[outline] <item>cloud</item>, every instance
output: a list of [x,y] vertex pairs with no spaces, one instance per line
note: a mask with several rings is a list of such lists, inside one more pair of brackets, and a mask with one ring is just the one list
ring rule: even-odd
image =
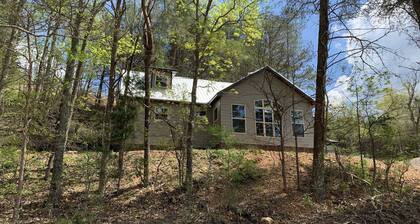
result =
[[[420,42],[416,44],[413,38],[413,34],[419,36],[418,31],[418,26],[411,21],[405,12],[400,12],[387,18],[378,17],[375,11],[365,12],[366,7],[362,7],[362,11],[358,16],[347,23],[347,27],[351,30],[352,34],[364,40],[375,41],[375,50],[370,50],[349,56],[360,49],[360,45],[357,41],[349,39],[345,41],[336,41],[332,43],[333,49],[338,50],[346,50],[349,57],[346,61],[353,69],[353,76],[356,68],[362,69],[362,75],[368,75],[375,71],[387,71],[404,77],[413,71],[408,68],[420,68]],[[337,79],[332,88],[328,93],[331,104],[335,106],[345,103],[351,96],[347,89],[349,85],[350,77],[347,75],[340,75]],[[393,88],[401,89],[402,85],[399,79],[395,77],[391,79],[391,84]],[[334,25],[330,28],[334,31],[343,30]],[[340,32],[335,35],[348,35],[348,33]]]
[[[378,17],[374,11],[372,11],[367,14],[360,13],[359,16],[349,21],[348,26],[357,37],[371,41],[375,41],[377,52],[370,50],[362,54],[358,54],[348,59],[348,63],[359,68],[374,68],[379,71],[389,71],[394,74],[403,75],[408,73],[411,71],[407,67],[419,66],[420,60],[420,47],[413,40],[411,34],[418,32],[418,28],[408,17],[404,12],[396,13],[392,16],[386,18],[382,17]],[[361,47],[356,41],[352,41],[348,38],[346,46],[348,52]],[[369,66],[362,63],[362,59],[366,62]],[[398,83],[395,83],[396,87],[398,87]]]
[[343,75],[338,77],[332,89],[328,91],[328,97],[329,103],[333,106],[338,106],[344,104],[350,98],[350,94],[348,90],[350,83],[350,77],[346,75]]

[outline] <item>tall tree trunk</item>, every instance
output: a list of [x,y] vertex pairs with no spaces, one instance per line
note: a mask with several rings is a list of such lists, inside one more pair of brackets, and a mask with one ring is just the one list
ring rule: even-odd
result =
[[328,52],[329,30],[329,20],[328,16],[329,0],[320,0],[319,19],[318,53],[317,66],[316,89],[315,115],[314,134],[313,164],[312,182],[314,195],[316,200],[323,200],[325,196],[325,182],[324,153],[326,133],[325,118],[325,97],[326,89],[325,91],[327,66]]
[[151,17],[150,13],[154,4],[154,0],[142,0],[141,4],[142,12],[144,17],[143,32],[143,44],[145,51],[144,63],[145,75],[145,99],[144,106],[145,110],[144,119],[144,168],[143,185],[145,186],[149,185],[149,164],[150,144],[149,140],[150,118],[150,109],[151,105],[150,98],[150,79],[151,77],[150,72],[150,68],[152,63],[154,50],[154,43],[152,30],[151,23]]
[[[77,64],[75,75],[75,77],[73,81],[73,87],[71,95],[71,105],[70,120],[71,120],[75,103],[76,100],[78,96],[79,86],[81,82],[82,77],[83,73],[84,60],[79,60]],[[80,48],[79,53],[83,55],[85,52],[90,34],[93,27],[94,22],[96,14],[99,12],[96,7],[97,0],[93,2],[91,13],[90,11],[90,18],[88,22],[86,30],[82,40],[82,43]],[[100,7],[104,5],[104,1]]]
[[62,198],[62,179],[63,163],[64,151],[66,150],[69,130],[71,121],[72,99],[72,86],[74,77],[75,65],[76,61],[74,56],[78,54],[78,49],[80,32],[80,28],[82,21],[82,16],[84,9],[84,4],[83,0],[79,0],[78,7],[78,11],[73,25],[73,29],[71,41],[70,54],[68,58],[67,56],[66,68],[62,90],[62,97],[59,112],[59,120],[55,143],[56,143],[55,148],[53,164],[53,170],[50,188],[49,198],[54,208],[57,208]]
[[100,162],[99,182],[98,191],[100,195],[104,195],[108,177],[107,171],[107,167],[109,156],[111,152],[110,147],[112,139],[112,115],[115,97],[115,81],[117,61],[117,54],[120,31],[121,20],[124,12],[125,4],[125,0],[117,0],[115,7],[113,34],[112,40],[111,57],[110,71],[109,78],[109,87],[106,107],[104,120],[105,124],[103,136],[104,136],[104,144]]
[[[13,57],[15,49],[15,46],[17,42],[17,37],[18,33],[17,29],[13,28],[11,28],[11,32],[9,36],[7,41],[4,46],[5,50],[3,55],[4,55],[1,61],[0,76],[0,99],[2,98],[3,90],[5,86],[5,84],[6,78],[10,70],[10,67],[11,61]],[[23,8],[25,3],[26,3],[26,0],[21,0],[16,2],[15,1],[14,9],[11,9],[16,13],[10,13],[8,20],[8,25],[9,25],[13,26],[18,25],[18,21],[19,15]]]
[[19,166],[19,174],[18,179],[17,192],[15,200],[15,206],[13,216],[13,223],[18,223],[22,197],[22,193],[24,185],[25,160],[26,153],[29,140],[29,128],[31,120],[31,108],[32,80],[33,64],[31,51],[29,34],[27,34],[28,61],[27,78],[28,78],[27,83],[27,87],[25,97],[24,119],[23,130],[23,145],[20,153]]
[[[280,137],[280,148],[281,172],[282,176],[283,190],[285,193],[287,190],[287,180],[286,167],[285,150],[285,141],[283,133],[283,131]],[[281,129],[283,130],[283,128]]]
[[[40,97],[41,100],[45,100],[47,97],[47,91],[44,90],[44,86],[47,78],[47,81],[51,76],[51,72],[53,64],[53,60],[55,55],[55,48],[57,39],[57,35],[55,34],[57,31],[59,27],[60,23],[60,21],[56,21],[52,34],[52,37],[50,46],[49,53],[46,64],[45,73],[45,74],[41,76],[40,85],[38,88],[40,92],[41,92]],[[61,8],[60,6],[58,13],[61,13]],[[47,108],[42,108],[45,109]]]
[[[130,75],[134,60],[135,55],[137,50],[137,46],[140,38],[140,34],[135,38],[134,48],[131,55],[129,59],[129,62],[127,68],[127,75],[125,80],[124,81],[125,88],[124,89],[123,98],[122,103],[123,101],[124,111],[124,116],[127,120],[131,119],[127,116],[129,116],[127,113],[128,100],[128,96],[130,85],[131,80],[130,79]],[[123,177],[124,173],[124,153],[125,155],[124,139],[125,141],[127,136],[126,132],[124,132],[122,138],[122,139],[119,150],[118,161],[118,175],[117,190],[119,191],[120,189],[121,181]],[[124,124],[124,129],[126,129],[126,124]]]
[[360,116],[359,99],[359,90],[357,84],[357,82],[355,87],[356,89],[356,114],[358,134],[358,146],[359,150],[361,167],[362,171],[362,178],[366,177],[363,175],[365,174],[363,154],[361,138],[361,133],[360,120]]
[[373,166],[373,173],[372,177],[374,184],[376,180],[377,167],[376,160],[376,150],[374,138],[372,131],[372,124],[369,124],[368,132],[370,141],[371,152],[372,156]]

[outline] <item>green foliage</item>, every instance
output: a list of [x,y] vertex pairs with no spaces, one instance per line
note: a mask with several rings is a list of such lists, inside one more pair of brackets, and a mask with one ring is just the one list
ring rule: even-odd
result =
[[213,156],[217,158],[222,162],[223,166],[223,170],[225,174],[233,184],[242,184],[259,179],[263,174],[263,169],[259,168],[256,160],[251,159],[247,159],[244,151],[238,150],[217,150],[213,152]]
[[360,163],[348,163],[346,166],[346,170],[347,170],[351,173],[355,174],[357,177],[362,178],[364,177],[364,181],[365,179],[368,183],[372,183],[373,181],[372,176],[368,169],[367,168],[367,160],[365,159],[363,160],[364,166],[364,170],[362,170],[362,167]]
[[[176,0],[175,20],[180,20],[180,22],[170,24],[169,33],[170,42],[182,47],[187,52],[199,51],[200,63],[199,73],[205,74],[211,78],[218,78],[222,77],[235,66],[238,66],[234,62],[243,55],[244,46],[250,46],[254,44],[256,40],[260,39],[262,35],[259,22],[259,6],[258,1],[245,0],[227,1],[213,1],[208,14],[203,13],[199,13],[197,18],[195,12],[195,4],[188,0]],[[198,6],[199,12],[206,12],[208,1],[201,1]],[[194,60],[192,55],[184,59],[184,63],[190,63]]]
[[257,162],[254,160],[243,160],[236,168],[236,169],[231,172],[230,177],[231,181],[236,184],[241,184],[258,179],[262,176],[262,172],[260,168],[257,166]]
[[303,202],[305,206],[310,207],[314,207],[315,205],[315,204],[310,194],[306,193],[303,196]]
[[19,162],[18,164],[19,158],[19,151],[17,148],[13,147],[4,147],[0,149],[0,177],[7,173],[12,172],[13,172],[17,169]]
[[134,130],[134,124],[137,117],[137,102],[133,98],[129,97],[125,98],[126,97],[121,97],[120,102],[115,108],[112,114],[113,128],[113,133],[112,139],[117,143],[123,144],[124,140],[128,139]]
[[213,148],[219,147],[230,148],[234,146],[237,143],[233,135],[228,131],[218,125],[208,126],[208,132],[212,137],[210,141],[210,147]]

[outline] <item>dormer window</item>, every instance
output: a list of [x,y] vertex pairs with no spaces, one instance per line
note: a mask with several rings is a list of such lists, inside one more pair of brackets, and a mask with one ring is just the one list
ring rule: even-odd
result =
[[152,73],[151,79],[152,87],[152,88],[163,89],[170,89],[172,86],[172,79],[176,72],[176,71],[172,69],[162,68],[155,68],[155,67],[151,69]]
[[169,85],[169,82],[168,77],[160,76],[162,75],[157,75],[155,79],[155,86],[158,88],[162,88],[166,89]]

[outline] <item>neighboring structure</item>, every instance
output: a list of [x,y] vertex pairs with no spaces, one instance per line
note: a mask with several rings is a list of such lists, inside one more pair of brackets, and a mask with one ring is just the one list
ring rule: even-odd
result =
[[[282,127],[286,147],[294,147],[293,126],[296,130],[299,148],[308,149],[313,148],[313,99],[283,76],[270,67],[266,66],[249,74],[235,83],[221,82],[200,79],[198,83],[197,96],[197,124],[194,131],[193,142],[195,147],[203,148],[214,147],[222,143],[220,139],[209,133],[209,127],[218,127],[230,136],[234,143],[241,145],[276,146],[281,142],[279,137]],[[150,134],[151,144],[155,146],[173,145],[175,135],[181,135],[182,128],[174,130],[173,125],[183,126],[188,110],[186,106],[190,101],[190,95],[192,87],[192,79],[178,76],[175,70],[161,69],[154,69],[152,77],[152,90],[151,99],[153,103],[153,110]],[[141,147],[143,140],[144,109],[140,103],[133,136],[126,142],[133,147]],[[142,85],[144,73],[140,72],[132,72],[132,76],[137,86],[137,91],[133,91],[134,96],[141,98],[144,94],[138,86]],[[272,111],[282,107],[283,114],[280,128]],[[293,124],[292,111],[294,106],[296,119]],[[279,107],[273,106],[273,101],[281,102]]]

